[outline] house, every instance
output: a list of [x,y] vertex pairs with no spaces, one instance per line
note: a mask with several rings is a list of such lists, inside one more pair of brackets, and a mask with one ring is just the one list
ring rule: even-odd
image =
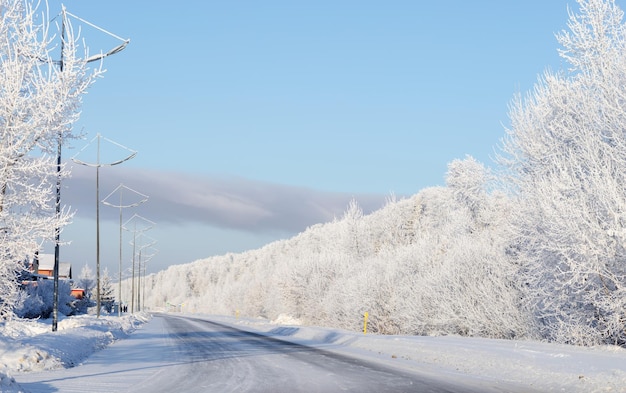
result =
[[81,288],[74,288],[72,289],[71,290],[71,295],[75,298],[79,300],[84,298],[85,294],[85,290]]
[[[36,276],[43,276],[43,278],[49,277],[53,277],[54,271],[55,254],[38,254],[34,261],[31,265],[31,272]],[[72,274],[71,263],[59,262],[59,278],[71,280],[72,278]]]
[[[39,280],[43,280],[52,279],[54,276],[54,266],[55,258],[54,254],[42,254],[36,253],[34,258],[31,261],[27,261],[28,271],[31,273],[27,280],[22,280],[22,286],[38,286]],[[59,262],[59,279],[70,281],[70,285],[72,285],[72,272],[71,263]],[[85,289],[79,288],[72,288],[70,295],[79,300],[83,299],[86,296]]]

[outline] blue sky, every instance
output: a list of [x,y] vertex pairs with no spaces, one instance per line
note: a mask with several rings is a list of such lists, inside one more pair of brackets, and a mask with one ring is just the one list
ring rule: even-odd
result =
[[[122,211],[127,219],[136,213],[158,224],[149,233],[160,252],[149,262],[148,272],[214,255],[257,248],[273,240],[290,237],[312,225],[341,215],[351,198],[355,198],[367,212],[381,207],[389,193],[406,198],[429,186],[443,185],[447,163],[469,154],[489,166],[507,123],[507,107],[516,93],[528,91],[546,68],[562,69],[554,33],[566,28],[568,6],[578,9],[574,0],[468,1],[236,1],[148,2],[67,0],[68,11],[132,42],[125,50],[105,60],[106,75],[89,90],[78,127],[87,137],[63,153],[70,158],[98,133],[139,153],[125,164],[100,170],[101,199],[121,183],[151,197],[143,206]],[[62,239],[73,243],[62,248],[61,258],[80,266],[95,263],[95,168],[77,167],[64,189],[63,200],[77,210],[75,222],[63,232]],[[119,245],[119,210],[101,207],[101,262],[117,273]],[[115,38],[83,25],[82,35],[91,53],[106,51],[119,43]],[[59,11],[62,3],[51,1],[51,14]]]

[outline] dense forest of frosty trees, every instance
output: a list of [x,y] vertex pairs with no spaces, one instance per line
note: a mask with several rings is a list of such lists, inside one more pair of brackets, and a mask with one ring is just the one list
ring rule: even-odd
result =
[[359,330],[363,314],[368,311],[371,331],[388,334],[451,334],[503,338],[534,338],[573,344],[626,344],[626,30],[622,13],[613,0],[579,0],[579,13],[571,12],[567,30],[557,35],[561,55],[570,68],[542,75],[533,91],[512,101],[509,125],[493,173],[471,157],[449,163],[445,187],[428,188],[407,199],[390,199],[385,207],[365,217],[354,200],[343,216],[330,223],[313,226],[292,239],[275,242],[255,251],[210,258],[170,268],[147,278],[144,304],[151,307],[181,306],[188,311],[275,318],[283,313],[307,323]]
[[148,276],[145,304],[151,307],[164,307],[168,304],[184,304],[184,310],[277,318],[281,313],[297,318],[305,323],[359,329],[364,313],[368,311],[371,331],[388,334],[460,334],[476,336],[515,338],[529,335],[529,322],[520,307],[519,286],[516,281],[517,265],[507,254],[506,236],[509,214],[513,207],[510,199],[500,192],[487,192],[483,186],[487,173],[483,166],[471,158],[449,164],[448,187],[426,189],[410,199],[395,200],[390,198],[386,206],[373,214],[364,216],[356,203],[352,202],[342,218],[330,223],[313,226],[292,239],[275,242],[258,250],[210,258],[185,265],[173,266],[155,275]]
[[[147,277],[145,305],[160,308],[169,304],[184,304],[185,310],[276,318],[279,314],[286,314],[308,323],[354,329],[359,329],[364,312],[370,313],[370,331],[392,334],[458,334],[511,338],[527,335],[528,324],[520,310],[514,279],[516,268],[507,258],[501,234],[507,222],[505,212],[510,210],[509,200],[499,193],[488,194],[481,189],[457,189],[452,186],[424,190],[412,198],[398,201],[390,199],[386,207],[365,217],[355,202],[351,203],[343,217],[333,222],[312,227],[294,238],[270,244],[258,250],[210,258],[187,265],[172,266],[168,270]],[[457,171],[479,175],[483,168],[472,158],[450,164]]]

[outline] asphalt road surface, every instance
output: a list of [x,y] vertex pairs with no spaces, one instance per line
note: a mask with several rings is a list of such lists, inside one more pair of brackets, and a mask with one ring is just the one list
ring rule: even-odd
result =
[[458,387],[426,380],[414,375],[392,370],[352,358],[237,329],[224,325],[199,319],[167,317],[166,324],[169,332],[178,344],[180,360],[186,359],[190,367],[181,367],[180,374],[173,380],[151,381],[150,386],[154,388],[168,386],[186,391],[243,392],[442,392],[459,392]]
[[44,392],[135,392],[139,393],[176,392],[287,392],[291,393],[372,392],[498,392],[494,387],[434,379],[416,372],[397,369],[372,361],[350,357],[335,351],[305,346],[203,319],[163,314],[154,317],[145,328],[137,331],[128,339],[122,340],[95,354],[82,365],[71,369],[15,376],[25,390],[33,393]]

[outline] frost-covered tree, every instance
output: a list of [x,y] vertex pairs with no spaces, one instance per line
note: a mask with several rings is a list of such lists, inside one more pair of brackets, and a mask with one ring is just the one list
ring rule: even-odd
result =
[[484,165],[480,163],[469,155],[465,160],[454,160],[448,164],[448,170],[446,178],[446,183],[448,187],[453,193],[459,203],[466,206],[474,219],[479,219],[480,210],[483,206],[487,197],[486,188],[488,180],[488,172]]
[[623,21],[623,13],[613,0],[579,0],[579,13],[570,12],[568,30],[556,36],[562,47],[560,54],[570,65],[569,69],[560,73],[545,72],[531,93],[514,101],[510,109],[511,126],[503,143],[504,154],[500,161],[508,168],[511,183],[517,193],[519,208],[514,220],[515,236],[511,250],[518,257],[522,272],[526,306],[535,315],[536,331],[542,338],[577,344],[626,343],[626,169],[626,28]]
[[365,246],[361,231],[363,212],[355,199],[352,199],[349,204],[341,222],[344,227],[344,233],[342,234],[344,250],[348,251],[349,254],[356,259],[359,259],[364,252],[363,247]]
[[74,282],[75,288],[79,288],[85,290],[85,297],[92,297],[92,292],[96,284],[94,274],[91,268],[86,264],[82,267],[79,278]]
[[109,273],[108,268],[105,268],[101,276],[100,281],[101,279],[100,292],[101,306],[106,312],[111,313],[115,302],[114,289],[111,277]]
[[18,295],[16,273],[21,269],[20,261],[34,254],[44,241],[54,239],[55,228],[60,228],[69,221],[70,215],[64,210],[58,217],[55,213],[56,169],[55,158],[58,144],[73,136],[69,125],[77,119],[82,96],[100,71],[90,72],[85,63],[77,53],[76,38],[69,24],[66,25],[62,49],[63,67],[53,58],[54,46],[52,42],[56,37],[50,33],[49,16],[41,15],[29,0],[0,0],[0,245],[0,316],[9,315]]
[[93,299],[93,292],[96,285],[96,280],[93,272],[91,268],[86,264],[85,264],[81,270],[80,275],[78,279],[74,281],[72,287],[84,290],[84,294],[83,298],[75,302],[74,306],[76,310],[76,313],[82,314],[87,313],[89,308],[95,305],[95,301]]

